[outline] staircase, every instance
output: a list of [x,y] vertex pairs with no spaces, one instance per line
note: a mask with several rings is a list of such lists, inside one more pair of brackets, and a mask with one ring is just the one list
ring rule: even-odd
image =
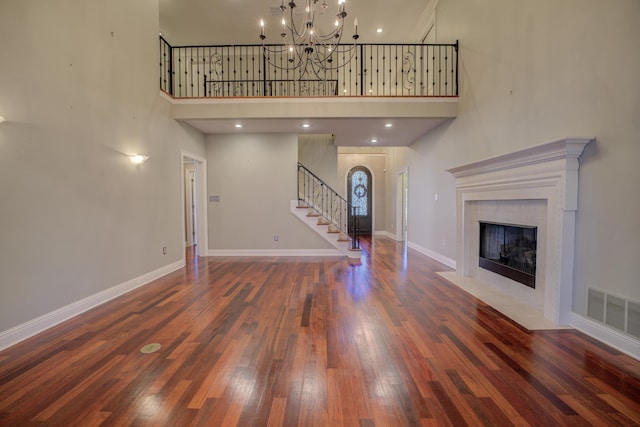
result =
[[348,213],[351,208],[346,200],[303,165],[298,162],[298,200],[291,201],[291,212],[343,254],[353,259],[360,259],[361,252],[357,234],[349,234],[349,229],[356,230],[355,226],[349,227],[348,221],[349,217]]

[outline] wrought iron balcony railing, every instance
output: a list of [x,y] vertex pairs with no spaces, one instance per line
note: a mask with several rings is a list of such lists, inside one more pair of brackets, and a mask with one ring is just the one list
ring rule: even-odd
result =
[[292,68],[286,56],[269,52],[277,46],[249,45],[221,46],[172,46],[160,36],[160,88],[175,98],[227,97],[249,97],[344,96],[454,97],[458,96],[458,43],[450,44],[357,44],[353,55],[337,54],[333,62],[334,70],[301,73],[300,69]]

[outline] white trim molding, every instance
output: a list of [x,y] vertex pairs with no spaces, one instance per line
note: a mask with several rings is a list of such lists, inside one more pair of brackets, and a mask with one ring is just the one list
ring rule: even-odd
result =
[[[575,221],[577,208],[579,158],[585,146],[595,138],[564,138],[532,147],[447,170],[456,177],[457,222],[457,272],[460,278],[485,272],[477,267],[478,248],[477,235],[477,203],[490,202],[515,204],[521,203],[525,206],[532,201],[544,201],[544,206],[540,220],[546,230],[543,236],[539,235],[538,274],[536,285],[543,294],[539,296],[545,318],[559,325],[568,325],[571,320],[574,272]],[[514,218],[511,223],[523,223]]]
[[380,232],[379,230],[374,232],[374,236],[381,236],[386,237],[395,241],[399,241],[396,235],[389,232],[385,230],[381,231]]
[[571,315],[571,320],[570,324],[578,330],[626,354],[640,361],[640,342],[632,337],[617,331],[605,325],[573,312]]
[[0,332],[0,350],[7,348],[80,314],[149,283],[185,266],[184,260],[180,260],[175,262],[90,296],[48,313],[5,331]]
[[344,257],[343,253],[336,249],[209,249],[208,256],[217,257],[233,256],[234,257],[267,257],[271,256],[294,257],[312,257],[329,256]]
[[453,168],[446,170],[458,178],[460,178],[493,172],[511,169],[558,160],[563,160],[568,161],[572,159],[577,160],[581,155],[587,144],[596,138],[564,138],[514,152],[483,160],[469,164]]
[[415,243],[409,241],[407,244],[408,247],[417,251],[422,254],[435,260],[451,268],[456,269],[456,260],[454,260]]

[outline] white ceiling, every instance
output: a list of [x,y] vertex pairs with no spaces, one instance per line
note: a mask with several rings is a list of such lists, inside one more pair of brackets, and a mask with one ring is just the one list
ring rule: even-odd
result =
[[[279,17],[271,15],[271,8],[280,6],[281,0],[160,0],[160,29],[167,41],[175,46],[218,44],[259,44],[259,22],[262,17],[266,24],[267,42],[279,43]],[[397,118],[319,119],[310,120],[311,127],[304,130],[300,119],[242,119],[243,128],[233,128],[238,119],[206,119],[184,120],[206,134],[239,132],[254,133],[320,133],[335,134],[336,145],[351,146],[372,146],[371,139],[376,137],[378,146],[395,146],[408,145],[445,120],[441,118],[411,118],[395,117]],[[347,15],[345,28],[350,30],[344,37],[350,36],[354,17],[358,19],[359,43],[417,43],[424,37],[428,20],[431,0],[346,0]],[[327,0],[330,12],[334,10],[337,0]],[[304,4],[304,0],[296,0],[299,7]],[[386,128],[385,123],[392,123],[394,127]],[[378,28],[382,29],[382,33],[377,33]]]

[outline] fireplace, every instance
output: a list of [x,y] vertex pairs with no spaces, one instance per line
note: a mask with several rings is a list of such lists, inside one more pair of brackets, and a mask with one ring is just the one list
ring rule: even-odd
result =
[[[456,273],[461,281],[467,276],[509,296],[518,302],[541,311],[548,320],[560,325],[567,325],[572,314],[573,292],[573,262],[575,239],[575,219],[577,210],[579,157],[592,138],[565,138],[449,169],[456,179],[457,241]],[[529,224],[535,226],[536,238],[534,287],[523,286],[515,280],[498,275],[479,266],[479,221],[508,225],[517,224]]]
[[505,224],[479,221],[479,266],[535,289],[537,244],[537,227],[511,224]]

